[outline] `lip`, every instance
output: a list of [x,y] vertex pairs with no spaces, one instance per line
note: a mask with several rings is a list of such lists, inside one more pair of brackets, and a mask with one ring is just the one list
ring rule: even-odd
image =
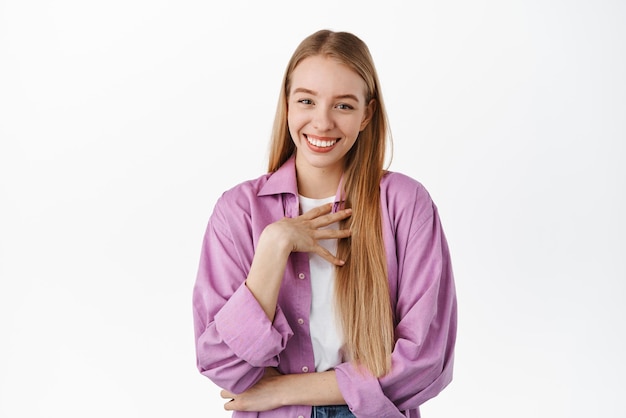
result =
[[[313,151],[319,153],[325,153],[329,152],[334,149],[341,139],[336,137],[324,137],[313,135],[304,134],[305,140],[308,147]],[[309,141],[310,139],[317,142],[321,141],[324,142],[335,142],[331,145],[325,146],[319,146],[314,144]]]

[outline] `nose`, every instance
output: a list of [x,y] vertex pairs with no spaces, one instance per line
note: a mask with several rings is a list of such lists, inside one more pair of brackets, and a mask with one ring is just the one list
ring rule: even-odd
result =
[[331,114],[331,110],[321,106],[316,108],[314,113],[313,124],[314,128],[320,131],[328,131],[334,128],[334,122]]

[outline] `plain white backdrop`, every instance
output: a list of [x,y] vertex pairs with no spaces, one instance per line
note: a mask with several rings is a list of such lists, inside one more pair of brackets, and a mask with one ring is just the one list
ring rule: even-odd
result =
[[352,31],[368,43],[377,65],[394,135],[395,152],[390,168],[410,175],[423,182],[439,206],[453,256],[459,301],[459,331],[454,382],[438,397],[423,405],[424,418],[625,417],[626,289],[626,121],[626,3],[618,1],[513,0],[388,2],[346,1],[341,2],[114,0],[105,2],[0,0],[0,417],[225,417],[218,388],[196,371],[192,330],[191,295],[204,229],[216,198],[230,186],[265,173],[268,141],[280,83],[287,60],[300,40],[319,28]]

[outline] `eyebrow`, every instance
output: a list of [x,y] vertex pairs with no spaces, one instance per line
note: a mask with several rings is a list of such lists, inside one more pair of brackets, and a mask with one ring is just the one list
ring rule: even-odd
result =
[[[357,102],[359,102],[359,101],[358,97],[352,94],[343,94],[341,95],[335,96],[334,99],[351,99]],[[292,92],[295,93],[302,93],[309,94],[315,96],[317,95],[317,92],[304,88],[297,88]]]

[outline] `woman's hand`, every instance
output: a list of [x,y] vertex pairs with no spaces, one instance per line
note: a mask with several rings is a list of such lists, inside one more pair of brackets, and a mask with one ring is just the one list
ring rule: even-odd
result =
[[271,242],[282,244],[287,251],[292,252],[307,252],[317,254],[331,263],[340,266],[344,264],[346,260],[341,260],[318,243],[319,240],[334,239],[340,239],[349,237],[351,233],[349,229],[321,229],[327,226],[347,218],[351,215],[352,209],[345,209],[331,214],[332,204],[326,204],[310,210],[295,218],[285,218],[272,224],[267,227],[263,234],[269,236]]
[[334,265],[341,266],[345,263],[318,243],[319,240],[330,239],[339,239],[349,237],[352,232],[348,229],[320,229],[351,216],[351,209],[347,209],[331,214],[332,205],[328,204],[313,209],[295,218],[284,218],[267,226],[261,234],[255,253],[251,268],[246,280],[246,285],[266,314],[270,321],[274,320],[277,301],[288,257],[293,252],[311,252],[319,255]]
[[265,411],[278,408],[282,406],[279,400],[277,386],[282,375],[275,368],[266,368],[264,375],[259,382],[241,394],[235,394],[226,390],[222,390],[220,394],[222,398],[230,400],[224,406],[225,410],[252,411]]

